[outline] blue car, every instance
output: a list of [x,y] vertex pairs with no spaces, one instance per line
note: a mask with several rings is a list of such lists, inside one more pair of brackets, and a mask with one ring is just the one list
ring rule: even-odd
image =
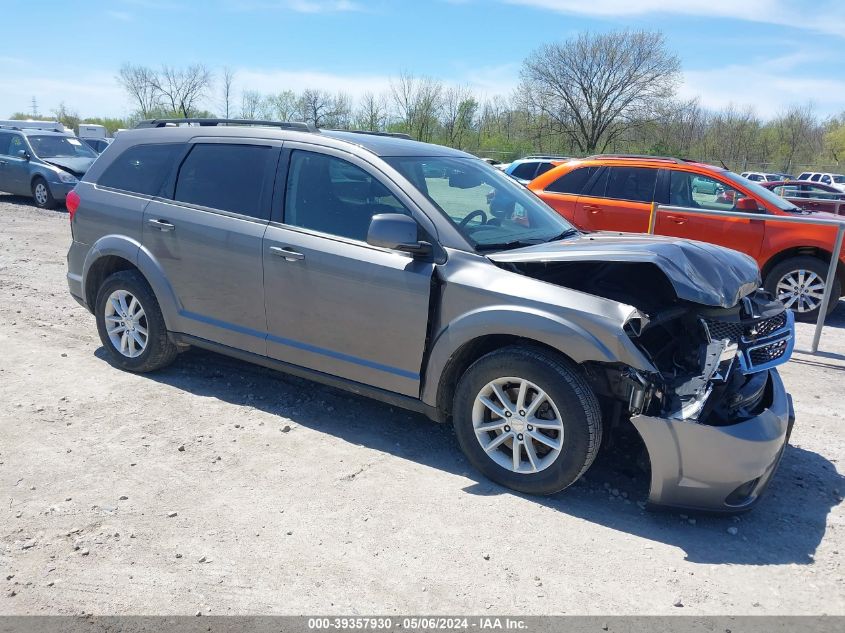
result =
[[66,197],[97,157],[97,153],[71,133],[65,131],[61,123],[14,121],[0,122],[0,190],[13,194],[32,197],[38,208],[52,209],[63,203]]

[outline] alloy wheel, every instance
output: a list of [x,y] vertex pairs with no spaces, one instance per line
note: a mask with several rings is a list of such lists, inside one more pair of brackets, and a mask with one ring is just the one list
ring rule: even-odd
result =
[[779,281],[776,287],[777,297],[787,308],[802,313],[815,311],[821,304],[825,287],[824,279],[814,272],[806,269],[800,269],[786,273]]
[[472,422],[476,438],[487,455],[500,466],[512,472],[526,475],[539,472],[551,466],[560,455],[564,439],[564,427],[558,408],[549,396],[533,382],[517,377],[503,377],[490,382],[482,388],[475,398],[472,414]]
[[141,304],[136,297],[126,290],[115,290],[109,297],[105,305],[105,326],[110,341],[117,351],[129,358],[134,358],[141,355],[147,347],[148,339],[148,325],[145,312]]
[[45,205],[48,201],[49,193],[46,186],[43,182],[37,182],[34,188],[34,196],[39,205]]

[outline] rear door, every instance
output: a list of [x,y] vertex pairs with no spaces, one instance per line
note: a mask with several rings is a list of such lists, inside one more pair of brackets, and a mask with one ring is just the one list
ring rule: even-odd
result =
[[[592,178],[601,168],[597,166],[584,166],[575,168],[548,184],[544,190],[536,192],[544,201],[561,215],[574,224],[578,225],[575,219],[575,211],[578,198],[590,182]],[[580,228],[589,228],[585,226]]]
[[591,183],[576,205],[575,216],[576,224],[592,230],[600,230],[630,232],[647,232],[652,202],[653,202],[658,170],[652,167],[607,166]]
[[[659,212],[655,225],[655,234],[665,235],[713,243],[743,252],[755,258],[759,255],[765,231],[765,222],[761,219],[710,217],[681,211],[668,210]],[[666,177],[661,179],[657,196],[659,202],[672,206],[719,211],[733,211],[735,202],[746,195],[720,180],[691,172],[675,170],[666,170]],[[761,217],[765,215],[765,211],[760,210]]]
[[375,213],[402,213],[414,216],[411,201],[375,168],[346,152],[290,142],[285,144],[286,188],[283,198],[274,207],[278,209],[264,240],[265,293],[268,328],[268,354],[273,358],[409,396],[419,396],[420,374],[428,324],[433,262],[366,244],[366,236],[371,218]]
[[153,198],[144,210],[143,244],[162,268],[178,299],[181,331],[204,339],[259,354],[266,354],[266,323],[263,288],[262,240],[269,220],[273,184],[281,143],[262,139],[243,140],[199,138],[189,143],[187,151],[162,196]]

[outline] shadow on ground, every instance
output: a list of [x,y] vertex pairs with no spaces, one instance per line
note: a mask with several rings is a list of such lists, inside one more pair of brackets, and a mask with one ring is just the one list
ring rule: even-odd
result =
[[[729,517],[643,511],[638,503],[644,501],[648,492],[648,475],[636,466],[627,451],[603,450],[584,478],[564,492],[548,497],[529,497],[499,486],[478,474],[462,456],[450,426],[436,424],[425,417],[361,397],[202,350],[193,349],[181,355],[170,368],[148,375],[150,379],[196,394],[290,418],[294,423],[443,471],[464,476],[476,481],[464,489],[466,493],[485,496],[516,495],[526,500],[599,525],[643,538],[642,549],[649,549],[648,541],[673,545],[684,551],[686,560],[699,563],[761,565],[810,563],[826,529],[827,514],[840,502],[845,483],[833,464],[819,454],[790,445],[766,496],[754,510],[740,517]],[[103,360],[107,355],[102,347],[95,354]],[[728,528],[736,528],[737,534],[728,533]]]

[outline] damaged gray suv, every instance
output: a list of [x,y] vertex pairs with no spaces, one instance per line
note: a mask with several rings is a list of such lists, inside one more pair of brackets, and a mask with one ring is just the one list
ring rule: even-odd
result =
[[152,120],[121,134],[68,197],[73,240],[68,256],[70,293],[95,315],[100,338],[115,366],[142,373],[165,367],[190,345],[212,350],[365,395],[451,423],[468,461],[493,481],[528,494],[550,494],[570,486],[590,467],[605,437],[632,427],[630,451],[646,449],[652,504],[726,512],[749,509],[771,480],[788,440],[794,418],[790,399],[774,367],[790,358],[794,337],[793,315],[761,290],[756,263],[740,253],[709,244],[643,235],[580,232],[524,188],[484,162],[460,151],[385,135],[312,130],[303,125],[192,120],[188,124]]

